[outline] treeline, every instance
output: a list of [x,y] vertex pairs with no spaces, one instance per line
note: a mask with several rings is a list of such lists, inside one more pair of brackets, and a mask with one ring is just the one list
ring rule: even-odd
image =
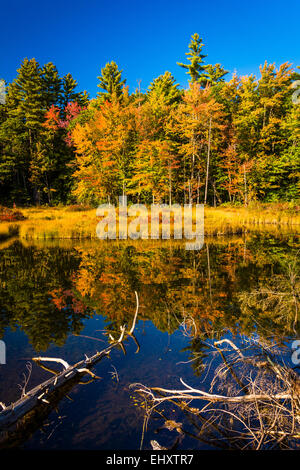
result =
[[228,73],[220,64],[206,64],[202,40],[197,33],[191,37],[186,63],[178,63],[189,74],[189,87],[182,91],[169,71],[154,80],[145,94],[138,89],[130,95],[122,72],[114,62],[108,63],[102,70],[99,79],[99,92],[96,99],[89,99],[86,93],[75,92],[76,82],[70,75],[60,78],[54,64],[47,64],[42,67],[33,59],[24,61],[15,80],[7,87],[6,103],[0,106],[0,168],[1,198],[8,203],[59,203],[80,202],[95,204],[106,201],[115,202],[120,194],[127,194],[132,202],[199,203],[220,204],[226,202],[247,204],[251,201],[295,201],[299,198],[300,138],[300,106],[292,97],[295,92],[293,85],[300,77],[288,62],[278,66],[266,63],[260,67],[260,77],[250,76],[226,78]]

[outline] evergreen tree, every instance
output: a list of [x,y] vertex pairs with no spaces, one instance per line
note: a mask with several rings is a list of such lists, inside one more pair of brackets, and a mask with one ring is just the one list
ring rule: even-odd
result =
[[70,73],[67,73],[62,79],[62,87],[60,99],[59,103],[63,113],[67,106],[71,102],[75,102],[79,105],[83,107],[87,107],[89,100],[89,96],[86,91],[82,92],[77,92],[76,89],[78,85],[77,81],[74,79]]
[[191,78],[191,83],[198,83],[201,85],[205,85],[209,77],[207,73],[206,68],[204,64],[204,60],[207,56],[201,52],[204,46],[202,39],[196,32],[195,34],[191,36],[191,41],[189,45],[189,51],[186,55],[188,60],[191,64],[177,63],[180,67],[187,69],[187,74],[189,74]]
[[208,76],[207,79],[206,84],[209,84],[213,86],[219,84],[220,82],[224,82],[224,77],[229,73],[220,65],[222,64],[217,64],[213,65],[209,64],[204,67]]
[[159,76],[150,84],[148,93],[146,98],[150,101],[154,99],[159,100],[161,97],[164,105],[171,106],[178,104],[182,96],[182,92],[178,88],[179,85],[177,84],[175,79],[170,72],[166,71],[165,74]]
[[41,69],[41,75],[43,83],[43,89],[44,105],[47,110],[53,105],[58,105],[60,99],[61,93],[62,81],[57,70],[56,66],[51,62],[44,65]]
[[17,106],[13,108],[9,107],[11,115],[19,118],[23,120],[26,129],[28,129],[30,153],[32,152],[35,139],[36,139],[40,130],[46,108],[45,103],[47,102],[43,87],[42,73],[38,62],[34,59],[29,60],[25,59],[18,71],[18,76],[14,82],[14,87],[12,90],[17,103]]
[[126,81],[125,79],[122,79],[122,70],[119,70],[117,65],[113,60],[111,63],[107,63],[105,67],[101,69],[101,74],[98,78],[100,82],[97,86],[105,91],[99,92],[98,95],[100,98],[104,98],[110,101],[114,99],[120,100],[122,97],[122,91]]
[[45,107],[45,99],[43,95],[43,84],[41,70],[39,65],[35,59],[25,59],[18,71],[18,75],[14,81],[9,85],[7,94],[6,107],[7,118],[0,127],[0,140],[2,143],[2,159],[0,171],[2,180],[5,186],[11,187],[13,197],[25,202],[30,198],[32,194],[30,186],[28,182],[30,161],[35,151],[35,145],[39,138],[44,117]]

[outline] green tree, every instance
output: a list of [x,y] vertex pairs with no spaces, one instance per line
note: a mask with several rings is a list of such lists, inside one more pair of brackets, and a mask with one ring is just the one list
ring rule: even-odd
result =
[[62,80],[59,76],[58,70],[54,64],[50,62],[44,65],[41,69],[41,76],[43,84],[43,89],[44,89],[43,93],[44,103],[45,108],[48,109],[53,105],[57,105],[61,96]]
[[208,78],[209,78],[204,64],[204,60],[207,56],[201,52],[204,46],[202,38],[199,37],[199,34],[196,33],[191,36],[191,41],[189,45],[189,52],[186,53],[187,59],[190,63],[189,64],[179,63],[176,64],[187,70],[187,74],[189,74],[191,78],[191,83],[198,83],[202,85],[206,83]]
[[148,101],[158,101],[162,99],[164,105],[171,106],[178,104],[181,98],[183,93],[179,89],[175,79],[170,72],[166,71],[164,74],[159,76],[150,84],[149,89],[147,96]]
[[101,69],[101,74],[98,78],[100,82],[97,86],[104,91],[98,93],[99,98],[104,98],[110,101],[113,99],[117,99],[119,100],[123,97],[122,91],[126,81],[125,79],[122,79],[122,70],[119,70],[117,65],[113,60],[111,63],[107,63],[105,67]]
[[62,112],[62,113],[65,118],[65,110],[69,102],[75,102],[79,105],[83,107],[87,107],[89,100],[89,95],[86,91],[82,92],[75,91],[78,85],[76,80],[72,77],[73,76],[69,73],[62,78],[62,88],[59,102]]
[[29,199],[32,195],[31,189],[28,181],[30,161],[33,155],[35,149],[35,145],[39,138],[41,132],[45,109],[45,98],[43,95],[43,83],[41,70],[39,65],[35,59],[25,59],[19,68],[17,78],[8,86],[6,104],[6,119],[2,124],[0,130],[0,140],[2,144],[2,152],[0,170],[1,174],[0,177],[5,187],[11,188],[11,194],[13,198],[16,198],[24,202]]

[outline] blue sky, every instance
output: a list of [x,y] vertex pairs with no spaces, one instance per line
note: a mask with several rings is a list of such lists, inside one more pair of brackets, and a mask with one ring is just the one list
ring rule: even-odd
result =
[[208,63],[221,63],[231,74],[235,71],[241,75],[259,72],[259,65],[266,60],[278,65],[286,61],[300,66],[299,22],[300,0],[281,1],[275,0],[223,0],[208,1],[198,0],[118,0],[114,1],[92,0],[7,0],[1,0],[0,33],[1,37],[0,58],[0,77],[10,82],[15,77],[17,69],[24,57],[34,57],[42,64],[52,61],[57,67],[61,75],[70,72],[79,84],[79,89],[85,89],[94,97],[97,92],[97,78],[106,62],[114,60],[123,71],[131,92],[138,86],[137,81],[141,79],[141,87],[144,91],[153,79],[169,69],[181,86],[186,86],[188,78],[184,70],[175,64],[184,61],[191,35],[196,32],[203,38]]

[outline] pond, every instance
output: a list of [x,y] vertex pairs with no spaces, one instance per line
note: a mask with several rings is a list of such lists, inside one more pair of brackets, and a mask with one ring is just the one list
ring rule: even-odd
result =
[[[135,290],[139,299],[138,319],[135,330],[136,341],[129,337],[123,348],[112,349],[110,356],[98,362],[93,371],[100,379],[73,384],[48,414],[36,417],[26,431],[8,445],[28,449],[129,449],[150,448],[150,440],[158,439],[167,444],[169,431],[160,428],[159,420],[151,418],[143,436],[144,413],[142,408],[137,402],[132,384],[140,383],[151,387],[180,388],[180,378],[190,385],[208,391],[213,378],[213,371],[222,361],[220,355],[213,356],[214,367],[205,368],[205,364],[211,363],[212,342],[217,339],[230,338],[239,345],[242,338],[260,337],[268,341],[280,342],[289,361],[291,340],[296,337],[297,323],[287,274],[296,261],[300,240],[293,234],[279,238],[266,234],[252,233],[239,237],[208,239],[201,251],[187,251],[183,243],[173,241],[89,242],[59,241],[32,243],[15,240],[0,251],[0,338],[6,343],[6,364],[0,365],[0,401],[6,404],[17,401],[28,378],[27,390],[49,378],[51,374],[31,361],[34,356],[63,358],[71,364],[108,346],[108,333],[117,338],[122,325],[132,323],[136,305]],[[204,449],[218,447],[212,442],[195,438],[190,431],[180,443],[180,449]],[[284,313],[269,296],[277,286],[285,299]],[[171,406],[168,411],[175,422],[182,418]]]

